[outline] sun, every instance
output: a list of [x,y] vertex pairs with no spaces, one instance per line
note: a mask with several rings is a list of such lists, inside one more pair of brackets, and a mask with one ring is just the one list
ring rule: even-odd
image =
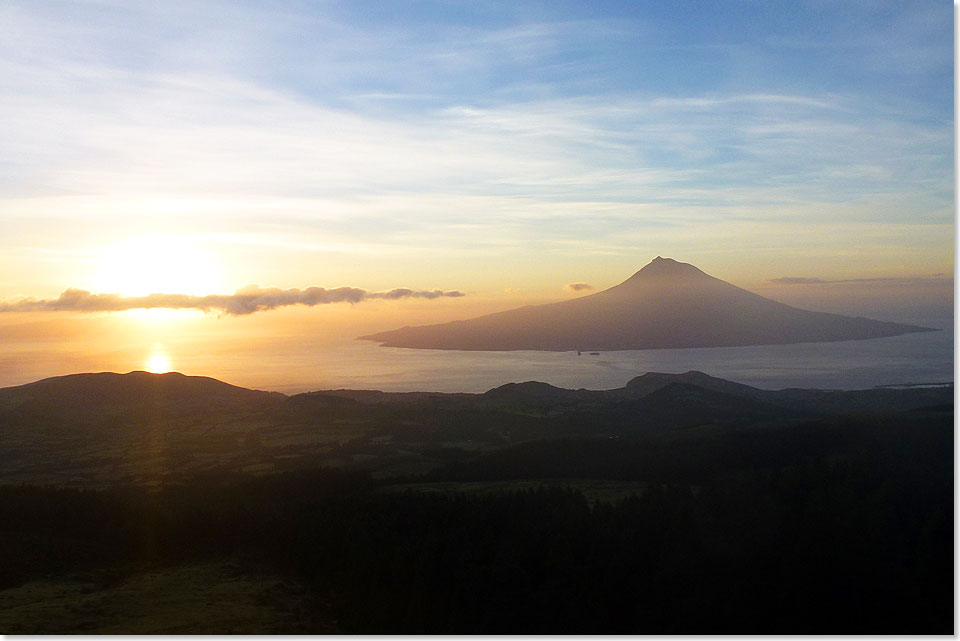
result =
[[158,351],[152,354],[147,361],[145,368],[147,372],[160,374],[172,371],[171,361],[165,353]]
[[187,236],[168,234],[131,237],[122,243],[104,248],[100,253],[93,279],[93,289],[100,293],[115,293],[127,296],[142,296],[153,293],[204,295],[220,291],[220,270],[212,254]]

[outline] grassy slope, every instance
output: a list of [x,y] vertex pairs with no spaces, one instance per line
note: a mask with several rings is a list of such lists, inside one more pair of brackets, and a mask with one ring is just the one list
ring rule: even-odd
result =
[[[305,598],[303,588],[289,579],[246,574],[233,562],[210,562],[163,568],[129,576],[118,582],[106,582],[94,576],[61,577],[32,581],[19,587],[0,591],[0,634],[295,634],[304,632],[301,600]],[[336,629],[333,619],[321,623],[315,616],[309,630],[314,633],[334,633]]]

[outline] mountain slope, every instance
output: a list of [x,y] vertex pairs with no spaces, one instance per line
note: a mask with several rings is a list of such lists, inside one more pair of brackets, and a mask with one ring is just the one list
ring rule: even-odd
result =
[[627,280],[612,288],[581,298],[550,304],[524,307],[470,319],[429,326],[408,327],[358,338],[382,342],[384,346],[435,349],[478,350],[616,350],[735,346],[870,339],[931,330],[915,326],[799,309],[757,295],[711,276],[691,265],[658,257]]

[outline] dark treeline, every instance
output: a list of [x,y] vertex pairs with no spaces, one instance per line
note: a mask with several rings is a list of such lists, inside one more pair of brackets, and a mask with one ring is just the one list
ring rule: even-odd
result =
[[953,471],[952,428],[954,418],[951,412],[934,411],[849,415],[779,427],[731,427],[701,426],[693,429],[601,438],[571,436],[527,441],[510,448],[500,449],[429,472],[426,477],[431,480],[471,480],[528,479],[565,477],[600,478],[636,481],[689,482],[694,483],[720,478],[746,470],[773,469],[807,464],[828,459],[861,462],[867,466],[880,466],[911,478],[934,477],[937,482],[952,483]]
[[[779,435],[733,431],[705,438],[671,438],[659,443],[610,439],[534,442],[468,461],[432,480],[507,479],[514,464],[542,478],[561,470],[594,478],[636,478],[650,481],[643,492],[616,502],[590,502],[574,487],[476,494],[430,493],[383,488],[364,474],[328,471],[301,472],[260,478],[209,478],[151,493],[134,489],[88,491],[20,486],[0,486],[0,587],[11,587],[39,577],[97,571],[108,581],[139,569],[216,558],[241,559],[249,567],[293,577],[334,604],[342,633],[951,633],[953,628],[953,539],[952,420],[925,414],[890,422],[860,418],[793,427]],[[595,473],[606,465],[615,472],[607,477]]]

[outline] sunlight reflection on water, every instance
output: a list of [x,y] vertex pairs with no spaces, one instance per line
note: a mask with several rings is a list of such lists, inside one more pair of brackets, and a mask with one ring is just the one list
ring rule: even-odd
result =
[[[609,389],[622,386],[633,377],[651,371],[678,373],[694,370],[767,389],[798,387],[857,389],[883,385],[953,381],[954,332],[952,318],[915,323],[945,330],[872,340],[829,343],[742,347],[603,352],[596,356],[571,352],[475,352],[386,348],[369,341],[344,340],[322,342],[312,335],[265,336],[261,333],[198,336],[173,332],[164,337],[163,352],[175,370],[190,375],[210,376],[239,386],[293,393],[320,389],[343,388],[406,391],[482,392],[505,383],[536,380],[567,388]],[[141,368],[156,349],[133,340],[109,351],[89,352],[82,342],[47,343],[30,345],[0,344],[0,386],[16,385],[51,376],[88,371],[128,371]],[[151,362],[147,369],[168,369],[170,365]]]

